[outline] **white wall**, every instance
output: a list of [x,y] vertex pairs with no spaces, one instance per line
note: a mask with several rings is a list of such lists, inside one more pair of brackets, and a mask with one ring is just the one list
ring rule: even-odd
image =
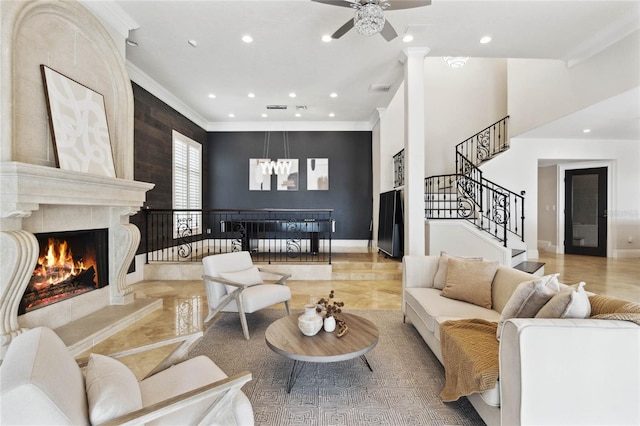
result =
[[404,148],[405,131],[404,126],[404,83],[401,83],[396,93],[387,107],[381,119],[382,123],[381,138],[384,142],[381,146],[380,192],[385,192],[394,189],[394,169],[393,156]]
[[570,68],[561,60],[508,59],[508,98],[511,135],[516,136],[539,126],[636,87],[640,84],[640,32],[636,31],[616,44],[596,55]]
[[[485,178],[498,182],[506,182],[505,186],[517,193],[526,190],[525,211],[525,239],[531,257],[537,257],[538,219],[538,160],[550,159],[580,161],[605,161],[612,165],[609,200],[609,248],[607,257],[626,257],[635,256],[639,253],[640,223],[640,149],[639,141],[627,140],[595,140],[539,139],[513,138],[510,150],[482,166]],[[626,242],[628,235],[634,240],[631,244]],[[563,206],[558,205],[558,210],[562,215]]]
[[538,214],[538,232],[537,236],[538,242],[538,248],[541,250],[556,252],[558,207],[557,204],[557,166],[553,166],[539,167],[538,172],[537,210]]
[[426,176],[455,173],[455,146],[507,115],[507,61],[502,59],[470,58],[464,67],[454,69],[448,66],[440,56],[425,59],[425,97],[426,101],[425,124],[425,170]]

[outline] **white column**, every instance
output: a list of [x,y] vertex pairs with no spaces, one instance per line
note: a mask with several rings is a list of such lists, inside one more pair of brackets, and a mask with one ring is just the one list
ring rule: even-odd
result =
[[405,139],[404,143],[405,155],[405,175],[404,212],[405,223],[404,228],[404,255],[425,255],[424,187],[425,169],[425,128],[424,59],[431,49],[424,47],[421,48],[406,48],[404,52],[406,56],[406,61],[404,67],[405,101]]

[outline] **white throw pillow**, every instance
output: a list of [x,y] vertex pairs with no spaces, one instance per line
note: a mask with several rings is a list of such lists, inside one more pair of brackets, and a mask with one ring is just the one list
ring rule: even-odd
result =
[[451,258],[460,259],[464,259],[472,261],[481,261],[484,259],[481,257],[468,257],[452,256],[447,254],[446,252],[442,251],[440,255],[438,269],[434,277],[433,284],[433,288],[441,290],[445,288],[448,268],[448,260]]
[[[251,285],[262,284],[264,283],[260,272],[256,266],[252,267],[244,270],[232,272],[228,272],[220,273],[220,277],[224,279],[246,285]],[[238,288],[230,285],[224,285],[227,289],[227,293],[231,293]]]
[[543,277],[539,279],[522,282],[518,286],[503,308],[498,324],[496,335],[499,341],[501,330],[505,321],[511,318],[533,318],[538,312],[559,290],[558,274],[551,274]]
[[132,371],[119,361],[107,356],[91,353],[86,370],[85,381],[85,387],[88,399],[89,413],[91,424],[100,424],[142,408],[143,406],[141,392],[138,381]]
[[581,282],[575,285],[570,286],[558,292],[542,307],[535,317],[538,318],[587,318],[590,316],[591,308],[590,302],[587,294],[584,289],[585,283]]

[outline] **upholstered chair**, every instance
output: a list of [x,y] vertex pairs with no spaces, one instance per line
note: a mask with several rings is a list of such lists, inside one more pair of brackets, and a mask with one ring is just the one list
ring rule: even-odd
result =
[[[173,424],[252,425],[254,421],[252,405],[240,389],[252,377],[247,371],[229,378],[209,357],[199,356],[174,364],[165,369],[158,368],[148,377],[139,382],[130,369],[115,358],[140,352],[135,349],[111,356],[92,354],[85,360],[75,360],[62,340],[50,328],[38,327],[19,335],[11,342],[0,369],[0,424],[59,425],[78,425],[99,424],[108,425],[137,424],[168,425]],[[160,344],[153,344],[145,349],[157,348]],[[80,367],[86,364],[85,374]],[[177,343],[175,337],[169,343]]]
[[[208,256],[203,259],[204,274],[203,278],[206,291],[209,313],[204,322],[209,322],[218,312],[238,312],[240,319],[244,336],[248,341],[249,333],[245,314],[254,312],[276,304],[284,302],[287,316],[290,312],[288,302],[291,298],[291,292],[285,282],[291,275],[260,268],[254,265],[249,252],[243,251]],[[267,279],[269,275],[280,278],[274,283],[265,283],[263,277]]]

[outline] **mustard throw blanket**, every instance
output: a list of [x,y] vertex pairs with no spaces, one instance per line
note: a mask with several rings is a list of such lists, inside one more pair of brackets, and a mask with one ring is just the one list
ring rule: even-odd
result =
[[445,372],[445,386],[440,395],[442,400],[446,402],[457,401],[460,397],[491,389],[496,385],[499,373],[498,351],[499,343],[496,337],[497,323],[479,319],[463,319],[465,320],[447,321],[440,325],[440,336]]

